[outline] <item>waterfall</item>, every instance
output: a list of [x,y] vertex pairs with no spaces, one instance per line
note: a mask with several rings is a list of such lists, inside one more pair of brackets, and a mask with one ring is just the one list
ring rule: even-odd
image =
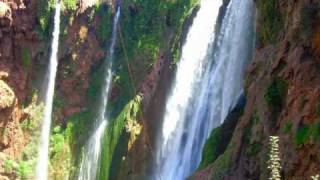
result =
[[202,150],[206,140],[209,136],[212,129],[223,122],[229,112],[235,105],[239,97],[243,92],[243,82],[244,70],[251,57],[254,43],[253,37],[254,7],[252,0],[231,0],[224,15],[221,26],[216,38],[214,29],[218,14],[219,8],[222,3],[220,0],[202,0],[200,9],[192,25],[182,50],[182,56],[177,68],[177,71],[172,91],[167,101],[162,130],[162,135],[158,139],[156,158],[153,179],[177,180],[184,179],[193,173],[201,162]]
[[56,74],[58,63],[58,49],[59,45],[60,23],[60,11],[61,7],[60,2],[57,1],[56,8],[55,6],[54,26],[52,43],[51,50],[50,62],[48,70],[49,70],[48,84],[46,92],[45,101],[44,118],[42,124],[40,142],[38,159],[36,173],[36,178],[39,180],[46,180],[48,177],[48,166],[49,156],[48,158],[49,150],[49,139],[51,122],[53,98],[54,94],[55,82]]
[[106,115],[106,109],[108,101],[109,92],[111,88],[112,76],[112,64],[114,52],[114,48],[116,43],[117,35],[117,30],[118,22],[120,14],[120,7],[119,7],[114,18],[111,43],[109,50],[109,61],[105,63],[107,64],[105,77],[103,86],[102,99],[100,106],[99,104],[99,109],[98,116],[95,122],[98,125],[90,138],[84,148],[84,154],[82,158],[79,175],[78,176],[78,180],[95,180],[98,168],[101,146],[101,142],[104,131],[107,126],[108,122]]

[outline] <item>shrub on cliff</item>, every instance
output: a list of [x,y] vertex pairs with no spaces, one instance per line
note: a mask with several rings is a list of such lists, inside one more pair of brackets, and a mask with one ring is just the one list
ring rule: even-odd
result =
[[238,120],[241,116],[243,112],[243,107],[239,106],[236,106],[230,113],[222,125],[212,130],[211,134],[204,147],[203,152],[202,159],[198,169],[202,169],[206,167],[217,160],[217,158],[225,152],[230,141]]
[[258,0],[257,2],[257,6],[259,13],[259,17],[258,21],[260,22],[259,32],[259,36],[260,40],[263,44],[274,43],[277,39],[279,35],[280,31],[283,27],[283,21],[281,13],[280,13],[277,0]]
[[282,105],[287,93],[288,85],[286,81],[280,78],[276,78],[276,79],[271,82],[271,83],[267,88],[264,96],[265,100],[271,109],[276,112],[280,111],[282,107]]

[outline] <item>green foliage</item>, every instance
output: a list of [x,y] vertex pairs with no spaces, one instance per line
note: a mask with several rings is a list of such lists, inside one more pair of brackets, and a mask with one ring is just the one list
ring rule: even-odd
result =
[[101,19],[100,23],[98,24],[97,31],[96,33],[100,42],[105,43],[108,38],[110,37],[112,29],[112,15],[111,8],[106,8],[108,7],[102,4],[97,6],[96,12]]
[[125,124],[128,119],[132,119],[137,120],[138,116],[138,112],[140,111],[142,97],[138,94],[136,97],[127,104],[123,110],[116,119],[109,124],[105,133],[103,142],[101,158],[100,170],[99,179],[109,179],[112,160],[114,158],[116,146],[120,143],[119,140],[122,135],[127,133],[125,130]]
[[77,0],[62,0],[63,5],[64,9],[64,10],[69,11],[75,11],[77,8]]
[[37,132],[38,132],[40,128],[40,124],[43,118],[44,106],[43,102],[37,105],[35,101],[37,100],[35,99],[34,101],[28,109],[29,109],[30,116],[25,120],[21,123],[21,126],[24,131],[28,132],[33,135]]
[[262,147],[260,143],[259,142],[255,142],[255,143],[250,144],[246,150],[246,154],[250,156],[254,156],[258,154],[261,150]]
[[61,128],[60,126],[56,126],[53,130],[53,134],[50,137],[50,144],[52,144],[50,151],[54,153],[57,153],[61,151],[65,143],[65,137],[63,133],[61,132]]
[[5,172],[12,172],[14,170],[15,166],[15,161],[11,159],[5,159],[4,162],[4,168]]
[[279,5],[279,1],[275,0],[262,0],[258,1],[257,5],[259,12],[259,20],[260,22],[259,37],[263,44],[274,43],[277,39],[281,30],[283,27],[283,22],[282,15],[279,10],[278,3]]
[[101,95],[101,90],[104,79],[104,71],[103,73],[104,68],[100,68],[93,71],[93,72],[90,77],[90,84],[87,91],[87,95],[90,100],[93,101],[92,103],[99,100],[99,99]]
[[267,88],[266,92],[264,96],[265,100],[269,106],[270,107],[274,110],[276,111],[280,111],[282,107],[283,102],[287,94],[288,85],[286,81],[280,78],[278,78],[272,81],[272,82]]
[[54,8],[55,4],[55,0],[38,0],[37,7],[37,15],[39,22],[38,33],[41,38],[46,38],[48,35],[50,27],[50,18]]
[[69,143],[74,143],[76,142],[80,144],[88,137],[88,132],[91,127],[89,122],[94,116],[91,110],[88,110],[75,114],[68,118],[68,123],[66,133],[66,137],[68,137],[73,140]]
[[23,66],[26,70],[27,69],[30,67],[31,63],[31,58],[29,50],[27,48],[23,48],[22,51],[22,60]]
[[213,172],[210,178],[210,179],[219,180],[224,179],[224,178],[228,172],[230,168],[231,164],[231,160],[232,150],[231,152],[232,147],[230,143],[226,151],[221,155],[220,155],[214,163],[213,166]]
[[282,129],[282,132],[287,134],[290,133],[293,125],[292,122],[287,122]]
[[9,159],[5,159],[4,162],[4,169],[5,173],[12,173],[16,175],[18,179],[25,180],[33,179],[34,174],[34,170],[35,164],[36,163],[35,159],[25,160],[21,160],[17,162],[15,160]]
[[70,177],[70,174],[74,173],[75,168],[73,162],[73,155],[71,151],[71,143],[72,139],[69,139],[73,136],[71,136],[73,129],[74,131],[73,127],[69,122],[66,128],[62,128],[62,127],[58,125],[53,128],[52,133],[50,137],[50,150],[49,148],[50,156],[50,170],[49,172],[51,177],[55,179],[63,179],[66,177]]
[[315,141],[319,141],[320,139],[320,123],[315,123],[311,125],[310,130],[310,134],[311,138]]
[[220,141],[219,140],[219,139],[221,135],[221,127],[216,127],[211,133],[211,134],[204,147],[201,164],[200,163],[199,169],[202,169],[206,167],[210,164],[214,162],[218,157],[220,155],[218,151]]
[[238,120],[241,116],[243,112],[243,107],[239,106],[240,107],[236,106],[227,117],[223,124],[212,131],[209,138],[207,140],[203,150],[202,159],[200,165],[198,169],[203,169],[217,160],[217,158],[225,152],[230,141]]
[[307,143],[309,139],[310,140],[313,140],[315,142],[319,141],[320,137],[320,123],[312,123],[314,124],[306,125],[299,127],[296,133],[295,138],[295,144],[299,146],[299,145],[303,145]]
[[296,134],[295,139],[295,144],[297,145],[301,145],[305,144],[308,140],[310,135],[310,130],[308,126],[301,126],[303,127],[299,127]]
[[33,171],[33,167],[35,163],[35,161],[21,161],[18,163],[17,172],[17,177],[18,175],[19,179],[26,180],[31,178],[33,174],[34,170]]

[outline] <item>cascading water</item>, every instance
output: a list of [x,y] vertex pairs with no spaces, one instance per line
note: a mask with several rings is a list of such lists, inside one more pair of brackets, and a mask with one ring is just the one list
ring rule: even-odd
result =
[[178,180],[184,179],[196,170],[201,160],[202,151],[205,141],[209,137],[211,130],[222,122],[226,117],[228,113],[235,105],[239,97],[243,91],[242,83],[243,83],[244,70],[252,54],[253,46],[253,38],[254,6],[252,0],[231,0],[224,15],[220,31],[217,38],[214,38],[214,27],[217,19],[219,7],[223,3],[219,0],[202,0],[200,9],[188,34],[187,39],[182,52],[182,57],[178,66],[175,82],[173,86],[173,90],[167,101],[162,134],[158,141],[156,165],[154,169],[154,179]]
[[111,88],[112,76],[112,65],[115,43],[116,43],[117,31],[118,22],[120,15],[120,7],[119,7],[114,18],[113,26],[111,43],[109,51],[109,61],[105,63],[107,64],[104,84],[103,86],[102,99],[99,110],[97,119],[95,123],[98,125],[93,134],[84,148],[84,154],[82,160],[78,177],[79,180],[91,180],[89,179],[95,180],[98,168],[99,162],[100,153],[101,145],[101,139],[104,133],[104,131],[108,123],[106,115],[106,109],[108,101],[109,92]]
[[48,84],[46,92],[45,101],[44,118],[42,124],[39,151],[37,166],[36,173],[36,178],[39,180],[46,180],[48,177],[48,166],[49,156],[48,158],[49,150],[49,139],[51,122],[53,98],[54,94],[55,84],[56,73],[58,64],[58,49],[59,45],[60,23],[60,11],[61,7],[60,2],[57,2],[55,9],[54,24],[53,36],[51,50],[51,54],[49,67],[49,71]]

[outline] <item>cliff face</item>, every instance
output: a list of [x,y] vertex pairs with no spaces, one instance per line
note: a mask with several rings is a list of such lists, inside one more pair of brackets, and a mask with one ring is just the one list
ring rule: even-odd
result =
[[306,0],[290,0],[286,1],[268,0],[257,0],[257,41],[255,54],[251,64],[248,69],[244,84],[247,101],[243,114],[239,119],[237,125],[227,149],[209,165],[192,176],[195,179],[266,179],[271,176],[267,166],[269,154],[269,136],[279,136],[280,156],[282,169],[281,174],[284,179],[307,179],[320,172],[320,153],[319,149],[320,143],[320,118],[319,113],[320,91],[319,87],[320,79],[319,32],[320,20],[320,5],[318,1]]
[[35,14],[32,10],[35,6],[34,2],[25,3],[22,1],[8,1],[6,2],[0,2],[0,11],[4,11],[5,13],[0,13],[0,72],[1,94],[0,119],[0,151],[4,152],[12,156],[18,156],[23,146],[25,145],[23,132],[19,126],[20,121],[24,120],[26,115],[21,106],[28,98],[29,91],[30,77],[33,75],[32,70],[32,64],[30,60],[35,57],[41,44],[38,41],[34,32],[35,20]]

